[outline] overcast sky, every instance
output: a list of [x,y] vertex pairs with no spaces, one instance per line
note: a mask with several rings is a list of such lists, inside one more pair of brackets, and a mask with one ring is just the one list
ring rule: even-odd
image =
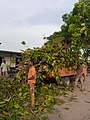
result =
[[36,47],[40,47],[44,44],[45,40],[43,40],[44,35],[45,36],[49,36],[54,33],[52,32],[59,31],[60,31],[60,26],[63,24],[62,19],[62,15],[66,13],[70,13],[73,9],[75,3],[79,1],[77,0],[0,0],[0,42],[2,43],[0,46],[0,51],[1,49],[3,50],[20,51],[20,49],[28,48],[27,47],[23,47],[23,45],[21,45],[22,40],[26,41],[28,47],[30,48]]

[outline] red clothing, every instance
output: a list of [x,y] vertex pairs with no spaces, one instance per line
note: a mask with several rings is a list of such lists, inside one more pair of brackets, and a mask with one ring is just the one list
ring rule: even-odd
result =
[[[33,66],[29,68],[28,74],[28,84],[32,84],[31,83],[35,84],[36,82],[36,71],[34,66]],[[32,78],[30,77],[34,76],[34,79],[30,80],[29,79],[30,78]]]

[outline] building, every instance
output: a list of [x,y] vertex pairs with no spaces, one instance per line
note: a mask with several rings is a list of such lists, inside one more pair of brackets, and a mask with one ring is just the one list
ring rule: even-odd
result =
[[1,64],[3,59],[7,60],[6,61],[6,64],[10,66],[11,67],[15,67],[15,64],[16,66],[19,62],[20,59],[21,61],[21,52],[17,52],[9,51],[0,50],[0,66]]

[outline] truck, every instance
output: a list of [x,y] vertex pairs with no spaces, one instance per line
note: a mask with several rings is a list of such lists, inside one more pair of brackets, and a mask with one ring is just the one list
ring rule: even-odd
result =
[[[67,85],[68,85],[75,80],[76,70],[73,69],[69,70],[68,68],[62,67],[63,68],[58,68],[58,72],[60,75],[62,83],[63,82]],[[87,68],[85,67],[83,67],[82,75],[83,77],[84,82],[87,74]],[[54,75],[53,76],[51,71],[50,70],[49,76],[46,77],[45,80],[50,80],[51,78],[51,81],[54,77]],[[56,73],[54,74],[56,75],[58,74]]]

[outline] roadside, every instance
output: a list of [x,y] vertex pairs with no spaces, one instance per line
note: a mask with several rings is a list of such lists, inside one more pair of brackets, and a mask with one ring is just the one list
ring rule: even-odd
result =
[[63,96],[60,96],[60,98],[58,98],[64,100],[65,103],[59,106],[57,105],[55,105],[53,111],[52,109],[52,113],[48,115],[48,119],[51,120],[90,120],[90,76],[89,74],[86,78],[86,80],[84,84],[84,86],[85,90],[83,92],[79,90],[81,89],[77,87],[77,89],[73,92],[67,92],[67,94]]

